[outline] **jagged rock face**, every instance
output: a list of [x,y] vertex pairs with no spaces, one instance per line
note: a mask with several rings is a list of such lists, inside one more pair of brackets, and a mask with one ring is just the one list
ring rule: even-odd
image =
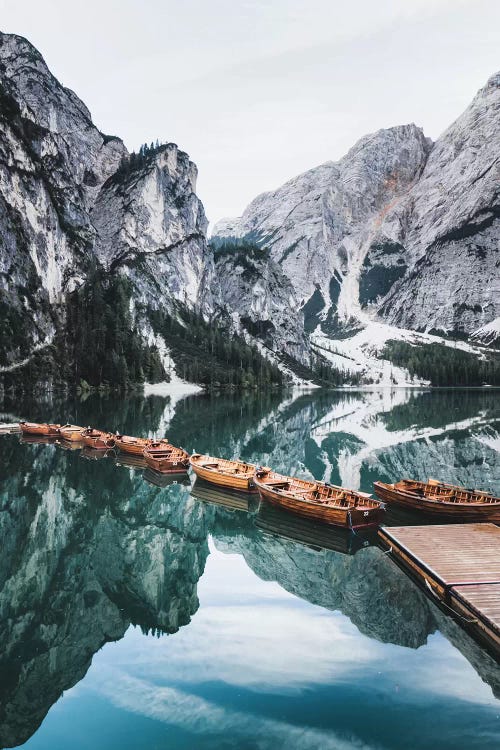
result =
[[[0,92],[2,103],[0,110],[0,284],[7,304],[12,305],[22,313],[24,321],[33,320],[29,333],[32,345],[40,344],[52,337],[54,330],[55,305],[63,301],[65,293],[82,279],[84,256],[92,246],[95,232],[88,213],[102,183],[115,171],[126,149],[120,139],[104,137],[92,123],[87,109],[74,93],[62,87],[51,75],[39,53],[25,40],[14,35],[0,34]],[[13,359],[27,353],[18,351],[13,343]]]
[[436,329],[470,333],[500,316],[500,276],[498,272],[498,255],[500,231],[500,162],[498,156],[500,149],[500,72],[490,78],[485,87],[480,90],[467,110],[446,130],[433,147],[421,176],[404,205],[398,207],[389,215],[381,228],[381,234],[404,246],[408,272],[389,294],[380,307],[381,314],[390,322],[400,326],[421,330]]
[[242,333],[255,338],[270,350],[281,356],[285,353],[302,362],[308,362],[309,348],[304,331],[302,315],[291,315],[290,311],[298,311],[299,305],[293,286],[279,265],[273,261],[264,253],[249,253],[244,249],[238,251],[237,246],[226,251],[223,246],[215,250],[215,267],[219,281],[221,298],[233,321]]
[[[362,139],[338,162],[329,162],[294,178],[277,190],[260,196],[251,203],[239,220],[223,221],[216,225],[213,235],[220,237],[231,235],[257,241],[270,249],[272,259],[280,264],[296,290],[297,295],[303,305],[318,290],[320,297],[316,303],[316,314],[333,303],[340,304],[339,295],[353,268],[359,266],[361,250],[367,241],[367,234],[380,223],[394,200],[401,196],[419,176],[425,163],[430,145],[419,128],[409,125],[380,131]],[[350,310],[350,300],[346,300],[343,307]]]
[[[9,366],[24,359],[36,348],[52,342],[58,325],[64,320],[66,294],[85,281],[91,262],[102,261],[111,272],[128,274],[133,282],[133,305],[168,308],[175,299],[192,308],[202,304],[207,312],[212,307],[213,265],[205,244],[206,221],[202,205],[196,196],[196,166],[173,144],[166,144],[124,176],[119,169],[128,152],[120,139],[103,135],[93,124],[89,111],[73,92],[63,87],[51,74],[39,53],[22,37],[0,33],[0,302],[7,329],[0,365]],[[147,321],[138,327],[149,335]]]
[[275,581],[287,591],[314,604],[332,610],[339,610],[351,620],[361,632],[383,642],[390,642],[416,649],[427,641],[427,636],[435,630],[434,620],[425,598],[401,571],[377,548],[371,547],[360,550],[352,556],[329,550],[315,550],[301,544],[275,536],[265,535],[249,531],[245,534],[220,534],[215,526],[214,540],[218,549],[230,554],[241,553],[249,566],[262,580]]
[[490,343],[498,337],[498,320],[491,330],[491,322],[499,318],[500,296],[498,261],[500,164],[498,158],[500,143],[500,73],[492,77],[467,109],[434,145],[413,125],[382,130],[361,140],[340,162],[324,164],[255,199],[239,219],[226,219],[217,224],[213,234],[218,238],[246,238],[270,249],[272,259],[280,264],[302,302],[307,331],[320,330],[331,338],[374,320],[383,320],[395,326],[424,331],[464,332],[470,334],[481,328],[476,339]]
[[195,194],[197,170],[187,155],[174,144],[168,144],[132,173],[122,176],[118,173],[105,183],[92,210],[91,219],[97,231],[95,253],[109,271],[123,270],[133,280],[136,303],[168,310],[174,300],[189,306],[198,305],[209,313],[213,308],[211,289],[213,285],[213,258],[206,250],[206,236],[207,222],[202,204]]

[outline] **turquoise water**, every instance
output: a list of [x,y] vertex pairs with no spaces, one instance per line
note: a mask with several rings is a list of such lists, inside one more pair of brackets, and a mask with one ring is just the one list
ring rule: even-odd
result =
[[[157,487],[141,468],[120,465],[112,455],[97,461],[53,444],[26,444],[16,436],[0,437],[0,748],[21,745],[33,749],[255,748],[358,749],[496,748],[500,746],[500,666],[459,625],[434,606],[367,536],[352,537],[319,528],[241,498],[229,498],[193,481]],[[370,490],[373,478],[437,477],[500,492],[500,395],[493,391],[396,392],[248,396],[190,397],[174,403],[167,398],[62,400],[4,403],[2,419],[53,419],[134,433],[165,435],[188,450],[240,457],[284,471]]]

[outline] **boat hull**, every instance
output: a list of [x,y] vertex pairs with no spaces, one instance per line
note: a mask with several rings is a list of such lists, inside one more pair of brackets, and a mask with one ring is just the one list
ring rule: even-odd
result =
[[115,438],[115,447],[124,453],[142,457],[145,449],[154,444],[155,445],[160,446],[160,442],[155,442],[147,438],[137,438],[121,435],[117,435]]
[[83,434],[83,444],[87,447],[97,451],[106,451],[114,447],[115,443],[114,436],[110,433],[98,433],[94,432],[91,434]]
[[198,478],[204,481],[217,486],[246,493],[256,493],[257,489],[254,482],[254,476],[253,471],[248,473],[238,475],[221,469],[215,469],[203,466],[197,463],[193,458],[190,461],[191,467]]
[[68,442],[72,442],[79,443],[83,442],[83,433],[86,429],[84,428],[72,425],[65,427],[61,427],[59,432],[62,439]]
[[324,523],[345,528],[371,528],[379,526],[383,515],[383,507],[367,507],[363,506],[346,508],[340,508],[329,506],[325,504],[301,500],[290,496],[286,496],[270,487],[256,481],[257,487],[262,500],[291,513]]
[[463,522],[487,522],[500,523],[500,503],[461,503],[432,500],[428,498],[398,489],[391,485],[381,482],[374,482],[374,488],[375,494],[386,503],[400,506],[413,511],[423,514],[429,518],[437,518],[451,520],[458,523]]
[[146,461],[147,467],[156,472],[163,474],[182,474],[187,472],[189,467],[189,454],[185,451],[172,445],[165,441],[165,442],[154,443],[154,447],[149,447],[145,449],[143,454]]
[[43,423],[43,424],[24,422],[20,422],[19,425],[23,434],[32,435],[37,435],[49,437],[57,437],[60,432],[60,424],[55,424]]

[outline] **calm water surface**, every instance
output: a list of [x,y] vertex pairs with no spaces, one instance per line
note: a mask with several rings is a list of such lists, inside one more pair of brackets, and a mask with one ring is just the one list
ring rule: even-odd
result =
[[[158,487],[141,467],[121,465],[112,456],[99,460],[53,445],[22,443],[17,436],[0,436],[0,747],[23,746],[32,750],[225,748],[258,749],[487,749],[500,748],[500,668],[490,655],[439,609],[368,539],[326,531],[239,498],[230,498],[193,482]],[[190,397],[175,403],[163,397],[4,403],[1,418],[68,421],[136,434],[165,435],[187,449],[268,464],[277,470],[371,491],[372,480],[431,476],[500,492],[500,395],[495,391],[399,392],[250,396]]]

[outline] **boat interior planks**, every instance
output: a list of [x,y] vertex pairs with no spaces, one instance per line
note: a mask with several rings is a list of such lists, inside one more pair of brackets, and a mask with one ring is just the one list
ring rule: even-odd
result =
[[165,474],[179,474],[186,473],[189,467],[189,454],[182,449],[167,443],[159,443],[144,449],[144,455],[147,466],[154,471]]

